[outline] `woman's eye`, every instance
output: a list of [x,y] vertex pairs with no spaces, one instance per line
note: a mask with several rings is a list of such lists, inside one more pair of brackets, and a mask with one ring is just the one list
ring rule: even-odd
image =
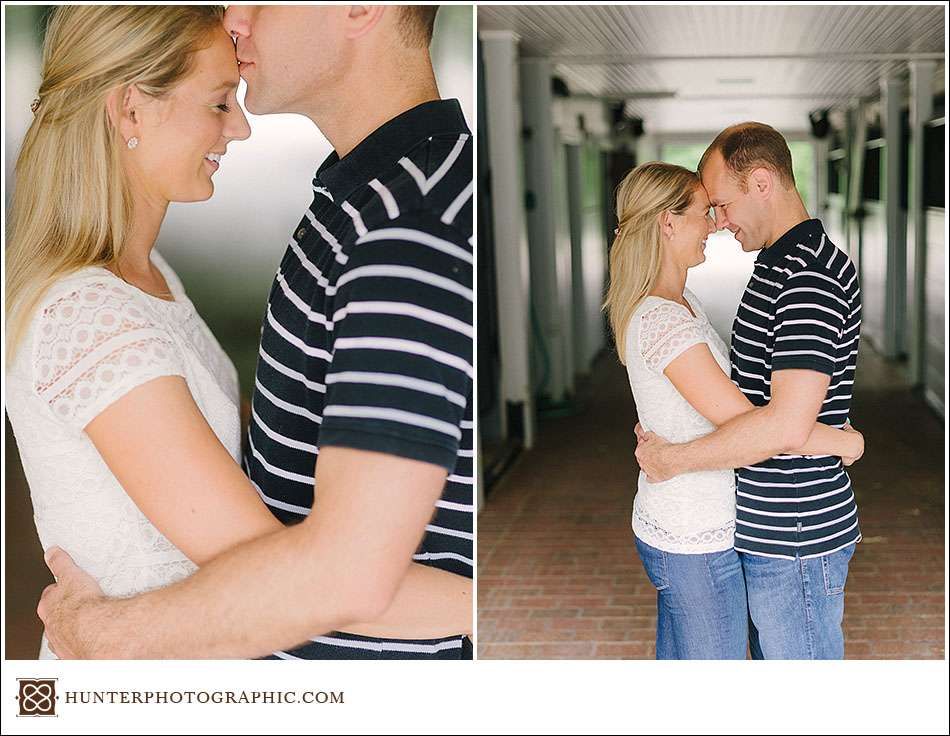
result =
[[231,111],[231,107],[226,103],[222,103],[218,105],[215,107],[225,113],[230,113]]

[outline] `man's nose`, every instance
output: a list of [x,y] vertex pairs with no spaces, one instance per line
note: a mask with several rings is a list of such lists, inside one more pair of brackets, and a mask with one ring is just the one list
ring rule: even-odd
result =
[[727,229],[732,230],[732,227],[724,211],[719,208],[715,209],[716,219],[716,226],[717,230],[723,229]]
[[230,5],[225,13],[223,20],[224,29],[233,37],[235,36],[246,37],[250,35],[250,25],[248,17],[248,10],[246,6]]

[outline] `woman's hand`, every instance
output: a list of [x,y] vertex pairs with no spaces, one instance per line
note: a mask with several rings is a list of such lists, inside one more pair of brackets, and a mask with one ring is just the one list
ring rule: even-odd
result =
[[841,429],[848,434],[849,439],[853,439],[854,450],[848,454],[841,456],[842,461],[845,466],[849,466],[855,463],[863,456],[865,445],[863,434],[853,428],[849,421]]

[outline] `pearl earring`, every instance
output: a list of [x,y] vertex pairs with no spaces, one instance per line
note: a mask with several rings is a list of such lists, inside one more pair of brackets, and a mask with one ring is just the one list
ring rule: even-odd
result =
[[137,146],[139,141],[138,141],[137,137],[132,136],[127,142],[127,145],[129,149],[135,149]]

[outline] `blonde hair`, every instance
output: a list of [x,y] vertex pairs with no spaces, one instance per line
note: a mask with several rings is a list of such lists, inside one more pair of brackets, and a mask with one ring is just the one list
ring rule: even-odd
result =
[[636,309],[653,288],[660,271],[661,261],[659,216],[666,211],[680,214],[688,208],[700,183],[697,174],[682,167],[662,162],[647,162],[635,168],[627,174],[617,189],[616,200],[618,227],[609,255],[609,286],[603,307],[607,312],[621,363],[626,363],[625,356],[627,325]]
[[42,81],[34,108],[34,118],[24,137],[15,167],[15,185],[10,212],[6,254],[6,314],[8,326],[8,358],[13,356],[25,332],[30,316],[50,286],[61,277],[90,266],[113,266],[119,259],[132,217],[132,200],[119,156],[121,139],[107,112],[107,98],[116,88],[123,92],[134,83],[142,93],[159,99],[191,72],[194,53],[210,44],[214,27],[221,27],[223,6],[104,6],[72,5],[55,8],[46,30],[42,62]]

